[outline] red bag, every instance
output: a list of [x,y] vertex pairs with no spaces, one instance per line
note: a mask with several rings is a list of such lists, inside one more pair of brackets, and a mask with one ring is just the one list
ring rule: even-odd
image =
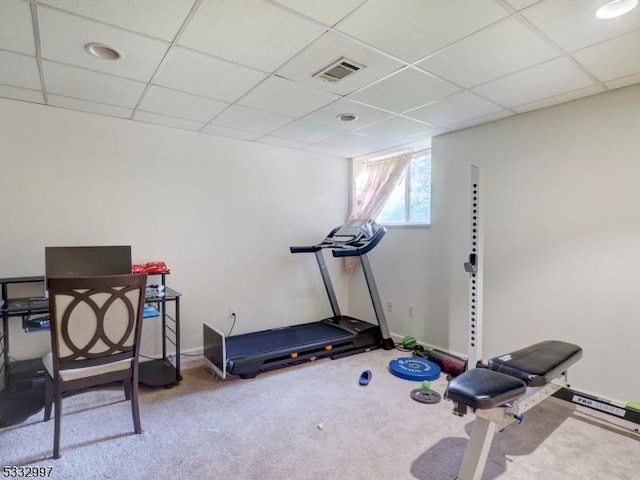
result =
[[144,264],[136,264],[132,265],[132,273],[146,273],[151,274],[170,273],[170,271],[164,262],[158,261],[160,262],[148,262]]

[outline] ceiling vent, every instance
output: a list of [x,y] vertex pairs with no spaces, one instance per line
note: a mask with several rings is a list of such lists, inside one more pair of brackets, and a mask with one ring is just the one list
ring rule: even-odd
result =
[[340,59],[313,75],[314,76],[330,82],[336,82],[354,74],[365,67],[365,66],[352,61],[344,57],[340,58]]

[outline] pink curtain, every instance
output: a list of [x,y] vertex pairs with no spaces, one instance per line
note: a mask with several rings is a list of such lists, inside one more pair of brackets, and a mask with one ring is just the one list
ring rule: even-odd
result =
[[[412,152],[408,152],[382,160],[375,160],[365,164],[363,171],[356,178],[355,185],[354,206],[347,220],[362,219],[375,219],[381,212],[395,187],[402,179],[412,159]],[[352,272],[360,263],[358,257],[346,257],[345,262],[345,269]]]

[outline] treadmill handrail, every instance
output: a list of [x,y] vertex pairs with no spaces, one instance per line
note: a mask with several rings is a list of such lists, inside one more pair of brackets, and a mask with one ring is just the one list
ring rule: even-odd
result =
[[313,253],[325,248],[331,249],[334,257],[360,256],[365,254],[372,250],[380,241],[386,233],[386,228],[381,225],[377,224],[372,237],[364,241],[361,239],[356,240],[352,243],[335,243],[328,240],[341,228],[337,226],[321,243],[310,246],[290,246],[290,253]]
[[290,253],[313,253],[318,251],[322,248],[321,247],[317,245],[312,245],[314,246],[290,246]]

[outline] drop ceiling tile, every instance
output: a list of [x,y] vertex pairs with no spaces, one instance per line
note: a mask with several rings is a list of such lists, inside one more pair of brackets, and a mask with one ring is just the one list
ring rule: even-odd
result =
[[599,79],[603,81],[607,81],[640,73],[640,30],[635,31],[578,51],[571,55],[582,65]]
[[265,2],[252,0],[204,0],[180,38],[178,44],[209,54],[268,72],[271,72],[325,32],[326,28]]
[[[41,7],[38,11],[43,58],[140,81],[149,81],[168,48],[168,44],[164,42],[126,31],[45,7]],[[107,45],[121,52],[123,56],[116,61],[100,59],[91,55],[84,49],[89,42],[95,42]]]
[[535,3],[541,1],[539,0],[506,0],[508,4],[509,4],[515,9],[519,11]]
[[0,64],[3,68],[0,68],[0,84],[8,86],[19,87],[34,90],[41,90],[41,83],[39,75],[37,63],[35,58],[11,52],[0,51]]
[[580,89],[543,99],[538,101],[514,107],[512,109],[519,113],[535,110],[563,103],[599,93],[603,92],[604,88],[598,85],[594,85],[592,86]]
[[147,92],[139,106],[140,110],[194,121],[207,122],[230,105],[228,103],[219,101],[179,91],[157,86],[151,86]]
[[449,125],[446,130],[453,131],[459,130],[467,128],[478,125],[495,121],[500,119],[509,117],[514,115],[513,111],[505,110],[497,112],[463,121],[455,124]]
[[268,76],[258,71],[181,48],[176,48],[170,52],[166,62],[154,79],[154,83],[160,85],[232,103]]
[[572,51],[640,28],[640,7],[627,14],[613,20],[604,20],[596,18],[595,13],[605,1],[601,0],[545,0],[523,11],[523,14],[527,19],[555,42],[567,51]]
[[561,57],[490,82],[471,90],[506,107],[512,107],[538,101],[548,97],[552,97],[593,85],[593,81],[584,74],[568,59]]
[[43,95],[41,91],[31,90],[3,85],[0,85],[0,97],[11,99],[36,103],[44,103]]
[[398,0],[370,0],[350,16],[336,26],[337,29],[408,62],[413,62],[508,15],[508,11],[493,0],[476,0],[472,2],[465,0],[403,1],[400,6]]
[[471,35],[448,47],[419,63],[419,67],[468,88],[478,85],[505,75],[559,56],[561,53],[517,19],[511,18],[493,25]]
[[[382,152],[448,131],[598,93],[606,88],[592,79],[597,75],[609,89],[640,82],[639,50],[640,17],[636,13],[608,23],[593,20],[591,8],[598,0],[364,0],[114,0],[105,3],[80,0],[0,0],[0,96],[49,105],[130,119],[133,112],[134,119],[224,136],[349,157]],[[343,55],[368,67],[354,76],[336,84],[318,83],[310,75]],[[82,50],[89,37],[125,50],[130,69],[117,71],[123,62],[90,64],[93,59]],[[29,7],[39,9],[46,94],[41,93]],[[185,41],[193,41],[192,48],[168,47],[188,15],[193,15],[194,24],[185,28]],[[560,45],[578,45],[573,58],[552,56],[544,35]],[[350,124],[335,119],[341,113],[356,113],[359,120]],[[567,13],[568,20],[539,17],[542,10],[550,14]],[[152,86],[126,78],[146,80],[161,65]],[[415,58],[420,67],[402,68],[403,61]],[[481,98],[460,90],[459,85],[472,88]],[[150,57],[148,45],[163,47]],[[259,69],[243,66],[242,62],[258,62]],[[544,33],[539,39],[530,32],[538,27]],[[485,99],[511,106],[509,111]],[[273,76],[267,74],[272,65],[279,69]],[[585,27],[570,25],[583,19]],[[584,69],[594,73],[585,77]]]
[[347,158],[353,158],[379,151],[391,146],[390,140],[383,140],[349,132],[346,132],[340,135],[314,144],[303,149],[306,151],[339,156]]
[[175,128],[189,130],[197,131],[203,126],[203,122],[197,122],[148,112],[138,111],[134,115],[134,120],[147,123],[151,123]]
[[261,136],[259,133],[243,131],[211,124],[206,126],[200,131],[207,133],[215,135],[239,139],[246,140],[255,140]]
[[103,74],[75,67],[63,65],[45,60],[43,66],[45,81],[48,92],[59,95],[125,107],[135,107],[145,87],[144,83]]
[[27,2],[14,0],[6,1],[0,2],[0,49],[9,50],[30,55],[35,55],[35,47],[30,7]]
[[418,70],[411,68],[407,68],[371,86],[350,95],[349,98],[358,101],[396,113],[400,113],[412,109],[448,95],[460,90],[458,87]]
[[282,5],[329,26],[333,26],[340,20],[350,13],[367,0],[324,0],[320,1],[316,0],[273,0]]
[[109,105],[72,98],[50,94],[48,97],[48,104],[50,105],[67,109],[80,111],[102,115],[124,118],[129,118],[133,112],[133,108],[126,108]]
[[394,142],[393,149],[396,151],[400,149],[405,150],[412,150],[419,151],[425,148],[429,148],[430,144],[432,138],[448,132],[449,130],[444,128],[434,128],[434,129],[428,132],[428,134],[422,133],[415,134],[411,136],[402,138],[398,141]]
[[433,125],[444,127],[489,114],[505,110],[503,108],[470,92],[463,91],[404,114],[405,116],[429,123]]
[[296,149],[300,149],[304,148],[309,145],[308,143],[281,138],[275,137],[269,135],[265,135],[257,140],[258,142],[288,148]]
[[40,0],[39,3],[43,3],[109,24],[114,25],[168,41],[172,41],[194,4],[194,0],[120,0],[98,1],[76,0]]
[[[365,86],[376,80],[401,68],[403,64],[398,62],[338,33],[328,32],[278,70],[276,75],[340,95],[345,95]],[[363,66],[360,70],[336,82],[329,82],[313,75],[340,59],[341,57],[345,57],[350,61]]]
[[627,77],[623,77],[612,81],[606,82],[606,87],[613,89],[631,85],[638,83],[640,83],[640,74],[634,74],[636,75],[631,75]]
[[[304,117],[304,119],[320,124],[347,130],[354,130],[364,126],[391,117],[391,113],[345,99],[341,99],[319,109]],[[354,114],[358,117],[355,121],[348,122],[340,121],[337,117],[343,113]]]
[[292,117],[297,117],[305,115],[339,98],[338,96],[284,79],[274,75],[266,80],[240,100],[240,104],[262,110]]
[[380,122],[375,124],[364,127],[356,132],[357,133],[380,139],[388,139],[393,140],[420,135],[428,136],[437,127],[406,118],[398,116]]
[[311,143],[315,143],[340,134],[344,133],[344,131],[340,129],[317,124],[303,120],[297,120],[285,126],[270,133],[271,136],[302,142]]
[[254,109],[240,105],[233,105],[223,112],[212,121],[213,124],[230,128],[263,134],[273,131],[293,121],[290,117]]

